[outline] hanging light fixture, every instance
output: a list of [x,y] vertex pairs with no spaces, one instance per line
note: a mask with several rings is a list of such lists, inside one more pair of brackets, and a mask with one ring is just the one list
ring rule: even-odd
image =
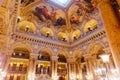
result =
[[100,55],[100,56],[104,63],[105,63],[109,62],[109,58],[110,54],[104,54]]

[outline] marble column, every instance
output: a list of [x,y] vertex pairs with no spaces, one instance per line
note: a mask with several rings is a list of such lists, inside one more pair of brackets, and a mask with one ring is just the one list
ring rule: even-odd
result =
[[104,21],[104,25],[107,33],[109,44],[110,42],[110,47],[113,57],[113,58],[115,62],[115,64],[118,70],[120,71],[119,66],[120,68],[120,50],[119,52],[120,48],[120,35],[117,34],[120,34],[120,24],[118,19],[117,18],[117,17],[114,12],[113,8],[111,7],[110,0],[103,0],[99,6],[99,8],[101,12],[103,21]]
[[51,60],[51,75],[52,73],[51,77],[54,73],[54,62],[55,61]]
[[4,65],[3,63],[4,67],[3,65],[3,71],[7,71],[9,66],[11,55],[13,51],[11,50],[7,50],[3,52],[3,54],[4,58],[3,61]]
[[71,72],[70,63],[67,63],[68,67],[67,69],[68,73],[67,71],[68,76],[68,80],[70,80],[70,74]]
[[38,55],[32,53],[30,54],[29,65],[29,69],[28,76],[28,80],[34,80],[33,77],[35,77],[36,70],[36,66]]
[[67,80],[70,80],[70,77],[69,79],[70,75],[70,63],[67,63]]
[[54,65],[55,63],[55,69],[54,72],[56,76],[57,74],[57,61],[56,59]]
[[7,75],[8,71],[9,63],[10,63],[10,59],[12,51],[10,50],[8,50],[4,49],[7,51],[2,51],[2,56],[0,57],[3,57],[2,62],[2,67],[1,65],[2,72],[1,70],[2,74],[1,79],[3,78],[3,80],[4,80]]
[[3,71],[8,71],[9,63],[10,63],[10,59],[11,55],[9,54],[5,54],[4,64]]
[[75,80],[76,80],[77,76],[76,71],[76,62],[73,63],[74,70]]
[[70,61],[72,60],[68,59],[67,60],[67,76],[68,74],[67,79],[70,80],[70,77],[72,72],[71,68],[71,64]]
[[95,64],[94,63],[96,62],[95,57],[94,57],[90,54],[86,54],[85,56],[84,54],[85,61],[86,59],[86,63],[87,67],[86,65],[87,69],[87,73],[89,76],[91,80],[96,80],[95,73],[94,72],[95,68]]
[[57,55],[53,55],[55,56],[52,56],[52,76],[53,80],[55,80],[53,79],[58,77],[57,74],[57,64],[58,60],[57,59]]
[[76,66],[77,66],[77,70],[75,71],[77,71],[76,76],[77,74],[77,80],[82,80],[82,71],[81,64],[81,60],[82,59],[78,60]]
[[[76,66],[75,59],[73,58],[69,58],[71,59],[67,59],[68,69],[68,80],[76,80]],[[75,79],[72,79],[73,78]]]

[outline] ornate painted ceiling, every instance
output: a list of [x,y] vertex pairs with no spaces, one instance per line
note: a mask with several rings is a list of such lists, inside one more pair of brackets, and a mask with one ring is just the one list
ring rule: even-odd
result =
[[97,3],[95,1],[97,0],[22,0],[21,3],[21,9],[19,14],[18,23],[18,29],[19,29],[27,34],[33,35],[39,37],[43,37],[46,39],[51,39],[54,41],[60,41],[68,43],[73,43],[73,42],[78,40],[84,37],[88,34],[90,34],[101,27],[102,27],[101,22],[100,13],[99,15],[99,10],[96,6]]

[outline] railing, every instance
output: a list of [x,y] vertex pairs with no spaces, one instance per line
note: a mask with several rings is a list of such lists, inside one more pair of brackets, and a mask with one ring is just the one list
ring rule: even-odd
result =
[[50,75],[51,72],[50,67],[44,68],[46,67],[40,68],[39,69],[36,65],[36,74],[46,74]]
[[27,67],[9,67],[8,69],[8,73],[12,73],[15,74],[13,73],[22,74],[26,74],[27,72]]
[[66,75],[67,73],[67,69],[57,69],[57,74],[60,75]]

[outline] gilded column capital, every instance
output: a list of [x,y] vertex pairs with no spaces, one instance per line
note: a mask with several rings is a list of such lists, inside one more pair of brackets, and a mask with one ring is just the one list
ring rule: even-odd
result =
[[4,55],[10,55],[11,56],[14,51],[13,50],[3,49],[2,52]]
[[87,59],[91,57],[93,55],[89,54],[86,54],[82,56],[86,59]]
[[68,58],[67,61],[67,63],[73,63],[77,60],[74,58]]
[[93,60],[97,59],[97,55],[95,54],[96,55],[87,54],[85,55],[83,55],[86,61],[87,60]]
[[106,47],[108,48],[104,48],[103,51],[107,54],[109,54],[111,52],[110,47]]
[[58,59],[57,55],[53,55],[55,56],[52,56],[52,60],[54,61],[58,61]]

